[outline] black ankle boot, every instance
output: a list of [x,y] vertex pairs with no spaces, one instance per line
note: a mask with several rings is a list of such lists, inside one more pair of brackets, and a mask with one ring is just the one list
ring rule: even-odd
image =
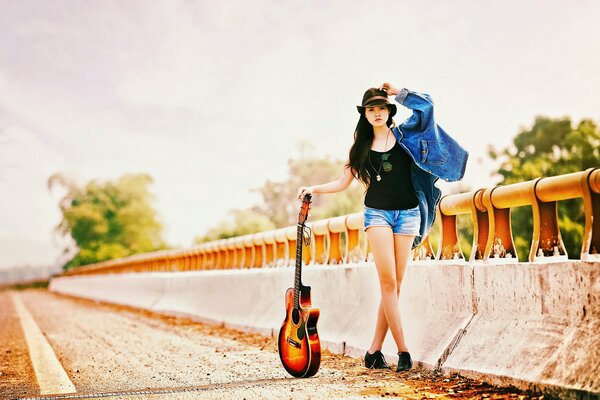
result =
[[391,368],[387,363],[382,353],[378,350],[373,354],[371,354],[367,351],[365,355],[365,367],[372,369],[389,369]]
[[411,369],[413,365],[411,357],[409,352],[399,352],[398,354],[399,358],[397,367],[396,372],[398,372]]

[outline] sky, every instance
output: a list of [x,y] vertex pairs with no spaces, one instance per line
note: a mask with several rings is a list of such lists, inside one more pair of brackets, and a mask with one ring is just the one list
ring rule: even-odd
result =
[[[254,191],[267,180],[283,180],[287,175],[288,160],[305,154],[346,160],[358,116],[356,109],[365,90],[389,80],[394,86],[430,94],[434,101],[437,122],[471,154],[463,182],[473,188],[491,186],[494,163],[485,156],[488,145],[505,148],[519,131],[532,125],[536,116],[590,118],[600,123],[600,23],[600,1],[516,1],[299,1],[266,0],[220,1],[53,1],[3,0],[0,4],[0,267],[56,264],[65,242],[53,230],[60,220],[60,190],[48,191],[47,179],[58,172],[82,184],[92,179],[109,180],[128,173],[145,172],[155,178],[151,188],[167,242],[174,246],[190,246],[195,238],[226,218],[229,210],[249,207],[262,201]],[[400,105],[395,121],[402,122],[411,113]]]

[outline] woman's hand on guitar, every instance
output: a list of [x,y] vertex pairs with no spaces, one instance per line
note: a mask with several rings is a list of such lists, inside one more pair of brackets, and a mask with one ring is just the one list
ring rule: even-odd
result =
[[298,190],[297,194],[297,198],[300,200],[302,200],[305,194],[313,194],[313,190],[314,190],[312,186],[301,186]]

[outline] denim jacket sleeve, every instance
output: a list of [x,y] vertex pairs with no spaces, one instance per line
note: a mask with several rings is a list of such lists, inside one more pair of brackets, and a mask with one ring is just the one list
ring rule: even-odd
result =
[[397,102],[414,111],[412,115],[402,125],[403,130],[418,132],[423,132],[434,123],[433,106],[433,102],[431,98],[428,94],[420,93],[403,88],[395,99]]
[[429,95],[413,91],[403,88],[395,98],[397,102],[413,111],[412,115],[393,131],[396,137],[407,149],[420,168],[434,175],[447,181],[456,181],[462,179],[467,164],[468,152],[440,126],[436,122],[434,116],[434,103]]

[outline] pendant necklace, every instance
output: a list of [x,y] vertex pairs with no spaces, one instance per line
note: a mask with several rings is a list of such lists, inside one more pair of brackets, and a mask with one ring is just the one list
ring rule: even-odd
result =
[[[381,178],[380,172],[384,162],[384,158],[386,161],[389,156],[388,152],[381,155],[381,161],[379,169],[376,176],[377,181],[381,181],[382,177]],[[387,134],[384,148],[386,148],[390,130],[388,128],[388,132]],[[369,164],[373,167],[373,171],[375,168],[371,162],[370,157],[370,151],[369,154]],[[386,167],[386,172],[390,172],[388,171],[392,168],[387,169]],[[391,163],[390,166],[391,167]]]

